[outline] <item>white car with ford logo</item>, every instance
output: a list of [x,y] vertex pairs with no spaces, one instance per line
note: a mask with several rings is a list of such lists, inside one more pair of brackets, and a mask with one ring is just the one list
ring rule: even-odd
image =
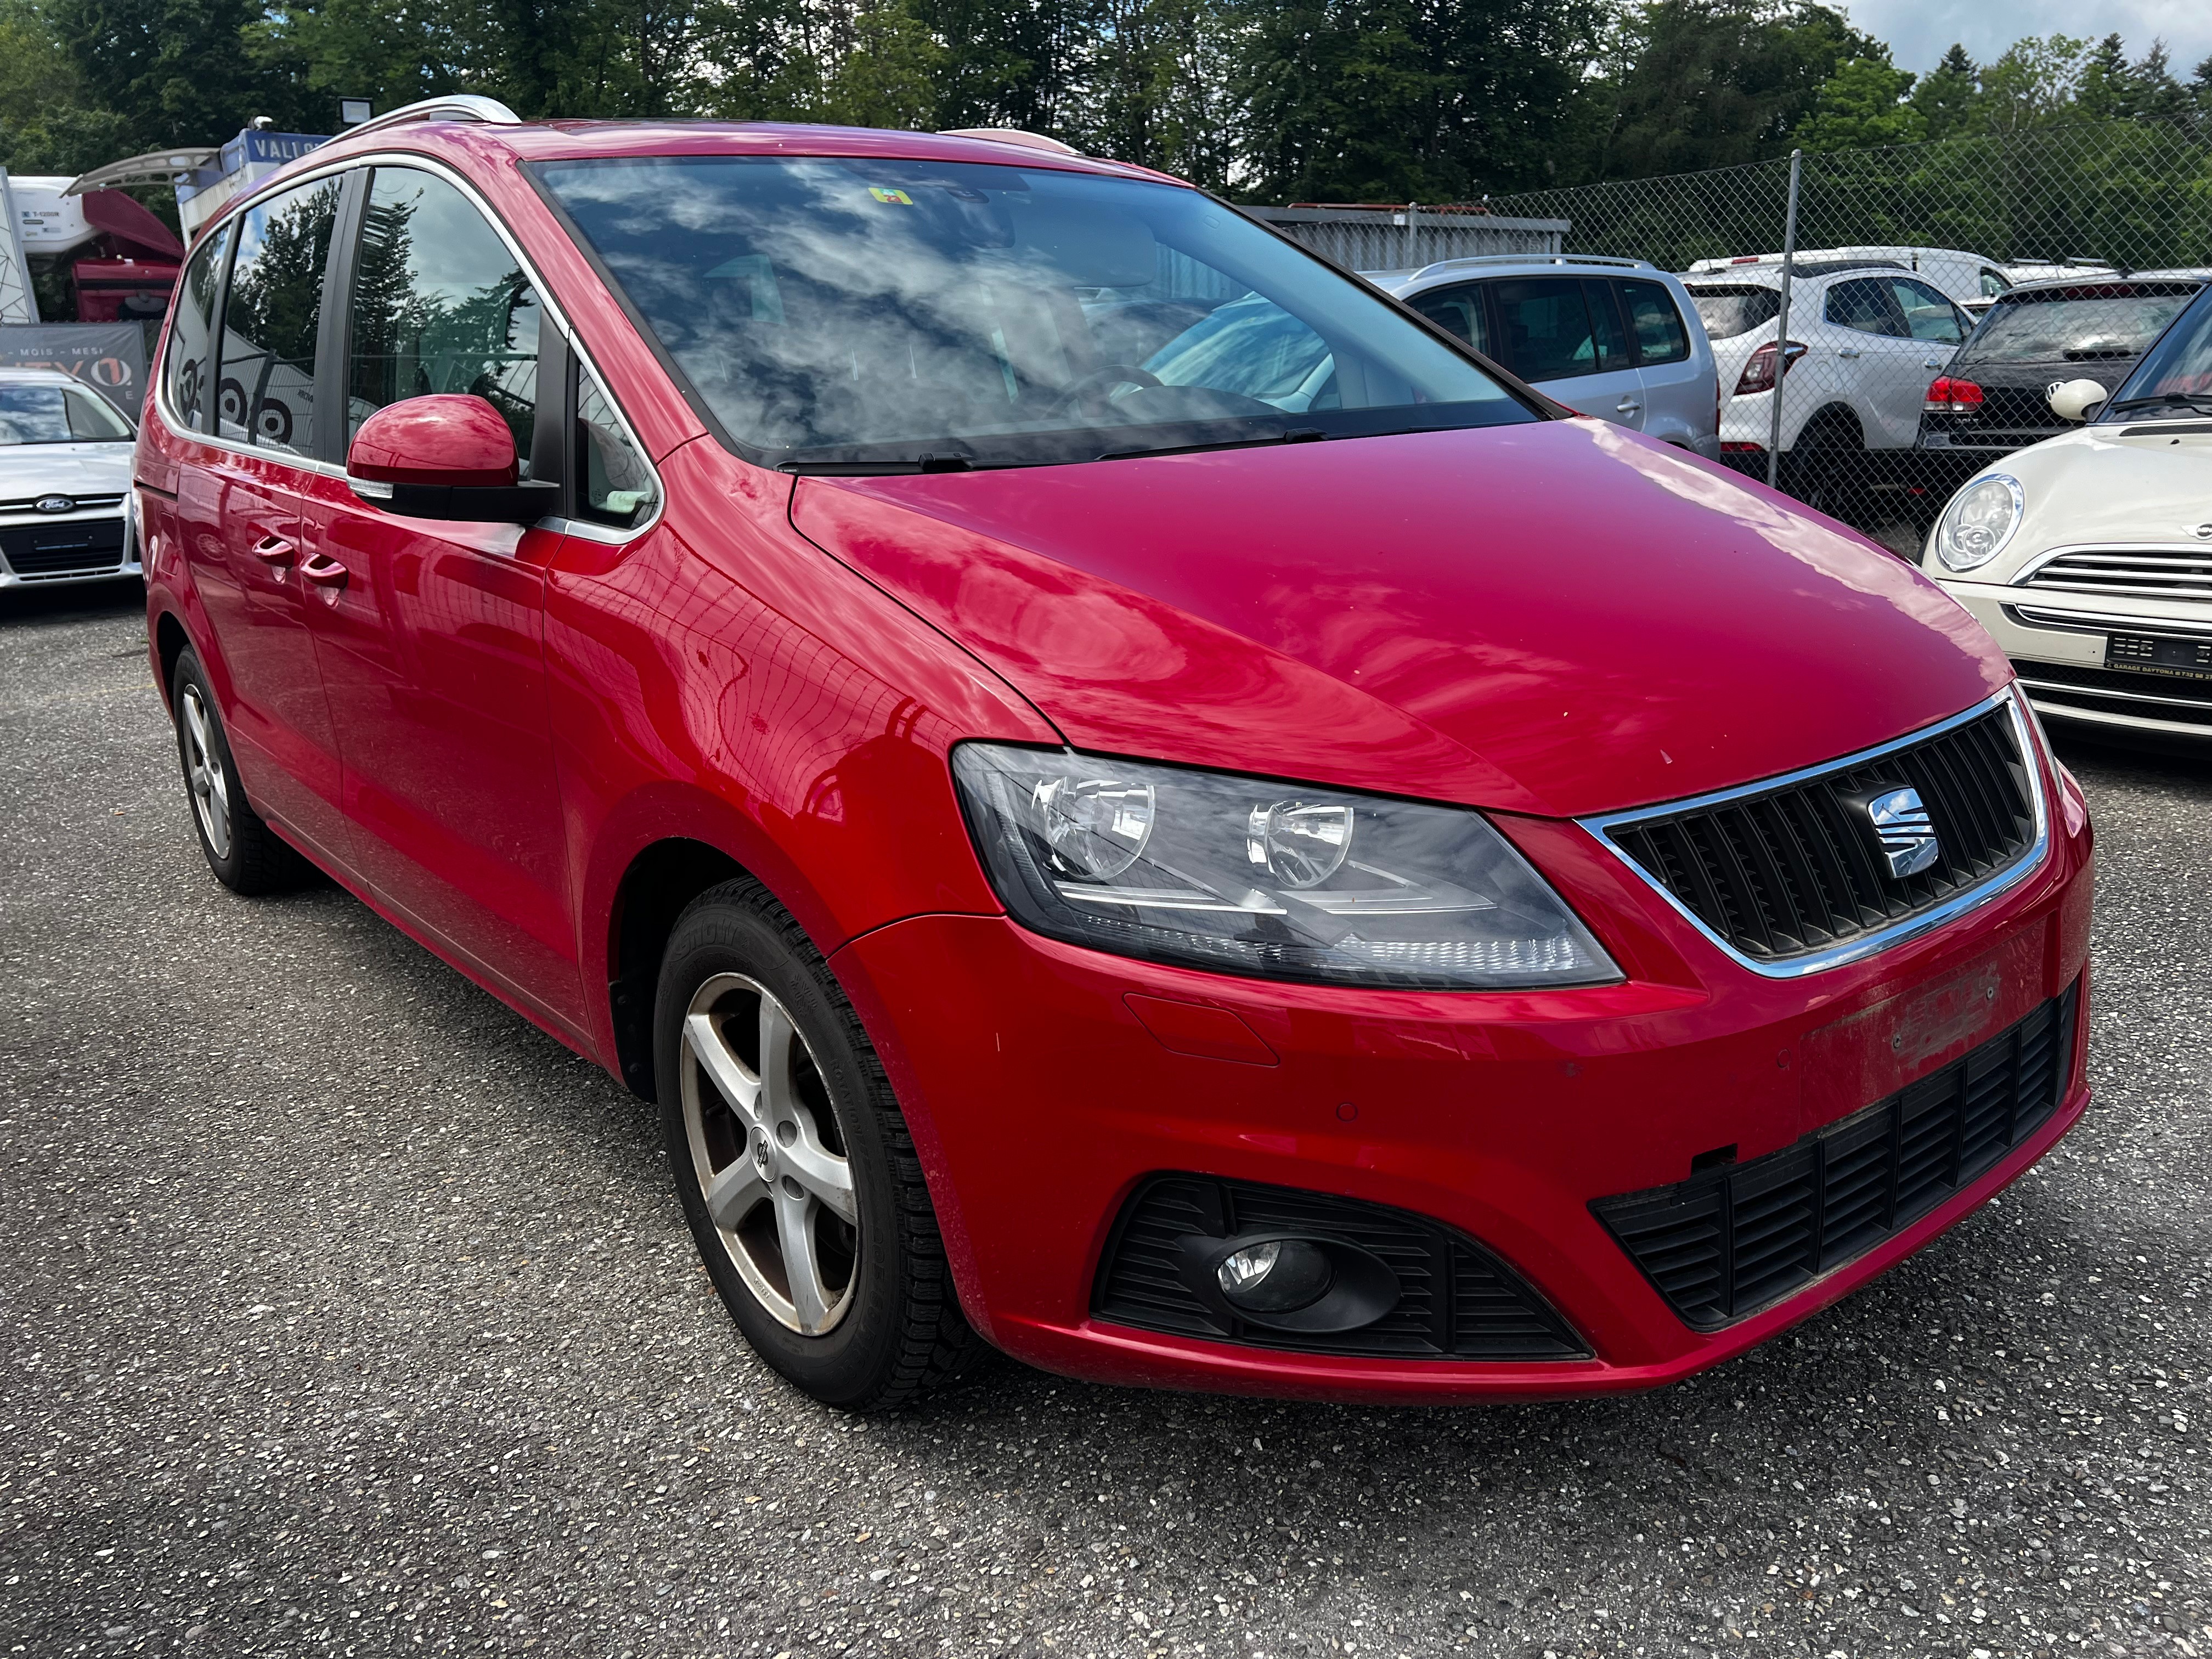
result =
[[0,590],[133,578],[142,571],[131,494],[135,432],[131,420],[100,393],[58,369],[0,368]]

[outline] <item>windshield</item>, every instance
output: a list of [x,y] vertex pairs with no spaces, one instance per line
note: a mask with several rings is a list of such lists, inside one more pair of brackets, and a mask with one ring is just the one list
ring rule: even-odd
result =
[[1779,294],[1778,289],[1753,286],[1735,287],[1691,287],[1688,290],[1710,338],[1717,340],[1737,337],[1776,319],[1779,312]]
[[1994,303],[1954,366],[1990,362],[2052,362],[2125,361],[2141,354],[2198,291],[2195,284],[2138,285],[2101,283],[2013,294]]
[[[2187,405],[2197,405],[2196,412],[2203,413],[2203,405],[2212,403],[2212,294],[2208,294],[2187,311],[2148,353],[2106,409],[2106,418],[2112,418],[2119,405],[2140,399],[2160,398],[2172,400],[2179,412],[2191,412]],[[2146,411],[2139,407],[2128,412],[2128,418],[2140,418]]]
[[0,447],[93,441],[130,441],[134,434],[125,419],[102,398],[90,393],[54,385],[0,385]]
[[1195,191],[1041,167],[863,159],[708,156],[543,164],[537,172],[736,446],[769,463],[957,466],[1062,461],[1171,447],[1527,422],[1539,417],[1480,368],[1370,292]]

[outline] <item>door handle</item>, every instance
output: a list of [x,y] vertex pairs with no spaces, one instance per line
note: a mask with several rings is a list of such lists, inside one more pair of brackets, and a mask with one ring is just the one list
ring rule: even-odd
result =
[[1860,349],[1856,348],[1844,347],[1839,349],[1838,354],[1839,357],[1847,358],[1857,358],[1863,355]]
[[1923,368],[1936,369],[1943,368],[1948,359],[1937,357],[1932,357],[1923,361]]
[[348,567],[320,552],[312,553],[299,567],[301,574],[305,580],[333,593],[345,586],[349,576]]
[[296,552],[295,544],[279,535],[271,534],[264,537],[252,546],[253,554],[265,563],[280,568],[293,565]]
[[1625,414],[1633,414],[1641,409],[1640,402],[1631,399],[1625,398],[1616,404],[1616,412]]

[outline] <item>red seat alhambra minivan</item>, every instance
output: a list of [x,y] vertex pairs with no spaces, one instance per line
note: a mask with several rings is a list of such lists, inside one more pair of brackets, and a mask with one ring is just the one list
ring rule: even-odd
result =
[[2091,838],[2085,810],[1982,630],[1920,574],[1852,534],[1691,456],[1548,402],[1432,325],[1192,187],[1033,139],[760,125],[520,122],[488,100],[452,99],[359,127],[242,196],[203,235],[180,283],[137,457],[153,651],[207,861],[239,892],[270,891],[314,866],[659,1109],[678,1194],[715,1282],[749,1341],[804,1390],[855,1410],[909,1401],[991,1347],[1100,1381],[1407,1402],[1618,1390],[1674,1380],[1769,1337],[1899,1261],[2022,1173],[2081,1113]]

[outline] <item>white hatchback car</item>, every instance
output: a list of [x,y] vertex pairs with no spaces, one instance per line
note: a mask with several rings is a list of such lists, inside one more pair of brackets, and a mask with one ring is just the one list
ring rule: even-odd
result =
[[1711,338],[1725,397],[1720,433],[1724,459],[1762,477],[1773,434],[1773,410],[1778,377],[1783,403],[1780,441],[1783,486],[1815,506],[1832,507],[1834,495],[1875,482],[1901,483],[1903,478],[1876,477],[1867,453],[1912,450],[1927,389],[1972,329],[1972,319],[1932,284],[1893,262],[1852,261],[1801,262],[1794,265],[1787,357],[1778,377],[1777,338],[1783,272],[1780,264],[1759,263],[1684,279]]
[[2055,411],[2087,425],[1990,462],[1949,501],[1923,550],[1922,565],[1991,633],[2013,660],[2032,702],[2044,715],[2093,726],[2212,740],[2212,286],[2177,317],[2107,401],[2104,387],[2085,379],[2053,386],[2048,396]]
[[1492,255],[1444,260],[1418,270],[1364,271],[1364,277],[1565,404],[1712,459],[1718,459],[1719,371],[1698,313],[1679,279],[1644,261],[1591,256]]
[[135,434],[131,420],[98,392],[56,369],[0,368],[0,589],[138,576],[141,570],[131,493]]

